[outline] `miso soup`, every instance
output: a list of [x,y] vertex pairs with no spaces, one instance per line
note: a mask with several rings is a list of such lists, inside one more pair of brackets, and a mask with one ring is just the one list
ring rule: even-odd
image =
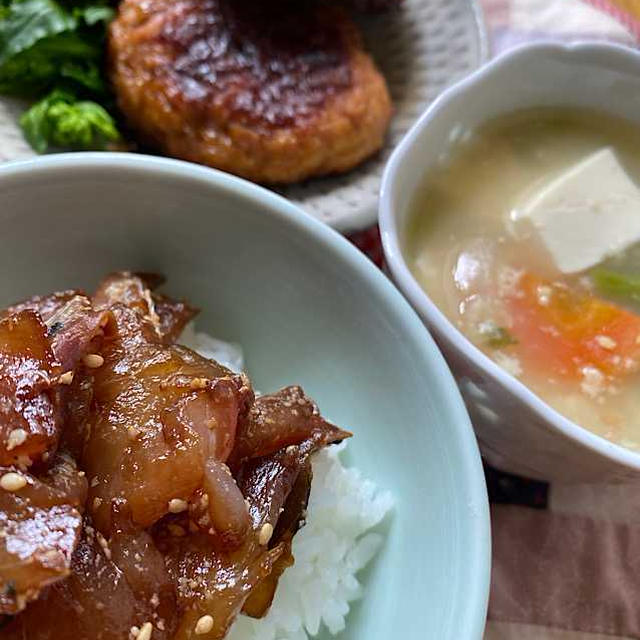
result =
[[594,111],[541,108],[503,116],[468,134],[451,146],[449,155],[436,169],[429,171],[415,199],[404,243],[413,273],[434,302],[475,345],[562,414],[591,431],[630,448],[640,449],[640,188],[640,129],[636,124]]

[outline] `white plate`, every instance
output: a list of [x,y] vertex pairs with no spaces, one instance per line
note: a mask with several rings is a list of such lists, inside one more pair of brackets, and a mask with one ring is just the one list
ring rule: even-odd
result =
[[[374,224],[377,216],[378,194],[383,169],[389,154],[430,102],[445,88],[473,70],[486,60],[488,53],[487,39],[480,9],[474,0],[404,0],[403,10],[364,19],[362,25],[368,47],[387,78],[394,102],[395,112],[386,146],[382,152],[359,168],[342,176],[314,180],[279,190],[282,194],[297,203],[313,216],[341,231],[355,231]],[[22,159],[35,155],[22,137],[17,121],[23,106],[17,101],[0,99],[0,160]]]

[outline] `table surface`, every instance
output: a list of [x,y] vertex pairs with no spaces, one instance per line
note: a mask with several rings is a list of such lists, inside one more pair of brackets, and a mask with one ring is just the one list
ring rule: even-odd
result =
[[[486,466],[485,473],[491,504],[493,540],[493,571],[486,640],[622,640],[640,637],[640,486],[553,486],[502,473]],[[481,0],[494,54],[525,41],[549,37],[567,40],[597,37],[632,46],[640,44],[640,0]],[[383,268],[383,257],[377,228],[373,227],[350,237],[351,241]]]

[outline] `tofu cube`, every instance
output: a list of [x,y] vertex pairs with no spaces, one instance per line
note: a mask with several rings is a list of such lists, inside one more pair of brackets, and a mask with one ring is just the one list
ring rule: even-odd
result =
[[565,274],[577,273],[593,267],[609,257],[623,251],[640,240],[640,190],[626,172],[611,148],[604,148],[589,156],[564,172],[545,186],[518,210],[515,217],[517,224],[528,225],[549,253],[559,271]]

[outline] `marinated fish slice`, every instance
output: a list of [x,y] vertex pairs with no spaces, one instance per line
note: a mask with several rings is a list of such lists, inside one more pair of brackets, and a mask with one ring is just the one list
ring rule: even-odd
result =
[[[305,444],[299,446],[291,446],[267,458],[250,461],[243,469],[238,484],[248,504],[252,525],[251,533],[247,535],[241,547],[233,550],[221,547],[217,538],[204,531],[193,532],[193,522],[186,514],[178,519],[165,520],[157,527],[156,540],[167,561],[170,572],[175,581],[178,597],[183,613],[175,640],[181,640],[201,636],[208,640],[219,640],[225,636],[231,624],[249,600],[248,610],[253,615],[262,616],[270,606],[280,574],[294,562],[291,553],[291,540],[300,523],[306,504],[310,482],[309,456],[315,445]],[[213,626],[205,633],[196,633],[199,621],[204,620]],[[278,528],[278,520],[283,517],[282,525]],[[256,589],[255,600],[250,599]]]
[[[164,520],[157,528],[156,540],[167,559],[170,572],[175,581],[183,614],[175,640],[200,637],[210,640],[219,640],[225,636],[231,623],[244,606],[254,616],[264,615],[272,600],[280,575],[292,562],[291,541],[300,524],[307,500],[311,477],[309,459],[312,451],[350,435],[319,419],[317,411],[305,402],[304,422],[313,425],[297,429],[299,444],[286,447],[269,456],[252,459],[243,464],[236,475],[237,484],[248,506],[252,529],[240,547],[232,550],[221,545],[219,537],[209,535],[216,530],[198,530],[203,505],[175,519]],[[302,399],[302,390],[283,390],[278,402],[265,403],[285,424],[287,411],[296,411],[291,417],[299,417],[299,412],[289,399]],[[265,416],[264,423],[275,436],[277,430]],[[205,528],[216,520],[210,509],[210,518],[205,520]],[[260,443],[266,443],[266,437],[260,433]]]
[[135,609],[138,613],[140,622],[136,625],[134,620],[131,621],[132,626],[142,626],[146,620],[150,622],[158,633],[154,633],[154,637],[170,637],[176,628],[178,617],[176,593],[173,582],[170,577],[163,556],[157,548],[151,535],[145,531],[140,531],[133,524],[128,513],[121,512],[116,514],[117,529],[107,545],[112,561],[122,573],[136,601]]
[[179,338],[186,326],[199,312],[198,310],[181,301],[176,301],[161,294],[153,292],[152,297],[159,323],[159,331],[165,344],[172,344]]
[[2,631],[3,640],[117,640],[133,640],[139,630],[150,627],[153,640],[171,640],[175,629],[177,610],[175,592],[162,558],[148,532],[120,530],[108,541],[96,531],[88,519],[84,527],[82,539],[73,556],[72,573],[68,579],[50,588]]
[[[309,454],[322,447],[339,441],[352,435],[322,419],[314,402],[306,397],[300,387],[288,387],[274,394],[257,398],[247,416],[240,421],[231,461],[246,459],[244,463],[235,463],[233,467],[240,491],[248,498],[255,528],[269,521],[275,527],[279,512],[300,471],[307,463]],[[192,503],[191,516],[194,523],[200,528],[207,530],[212,526],[220,534],[219,528],[214,525],[217,519],[216,507],[221,501],[204,502],[200,493]],[[233,546],[240,536],[233,536],[233,531],[244,530],[244,513],[234,518],[233,511],[229,509],[226,514],[233,524],[229,525],[225,533]],[[233,492],[228,490],[219,497],[229,497]],[[215,491],[210,489],[207,497],[213,497]],[[220,488],[225,483],[216,483]],[[223,472],[219,477],[226,478]]]
[[[105,332],[113,321],[111,314],[107,311],[94,311],[90,301],[85,295],[75,295],[53,313],[45,319],[48,330],[48,336],[52,342],[52,347],[55,357],[64,372],[72,371],[77,367],[81,360],[87,356],[95,357],[100,349]],[[99,366],[102,357],[97,357],[97,364],[92,366]]]
[[282,450],[270,456],[248,461],[236,475],[236,480],[241,491],[248,503],[249,512],[254,529],[259,530],[265,525],[270,526],[272,533],[276,527],[283,508],[301,472],[305,467],[308,461],[309,453],[302,452],[300,446],[291,445],[286,449]]
[[[64,440],[66,446],[77,458],[78,448],[72,443],[72,439],[83,432],[91,398],[92,381],[86,372],[101,364],[100,347],[104,334],[112,320],[110,312],[94,310],[88,298],[81,291],[65,291],[45,296],[36,296],[13,306],[7,311],[32,311],[37,313],[46,326],[46,337],[50,343],[54,358],[57,364],[53,365],[59,375],[58,381],[64,381],[57,391],[65,425]],[[57,433],[46,448],[51,452],[55,448],[57,441]],[[15,452],[19,455],[30,455],[24,448],[16,447]],[[3,459],[0,454],[0,462],[7,464],[14,463],[14,459]],[[37,458],[32,451],[31,458]],[[84,365],[85,360],[90,366]]]
[[229,469],[225,464],[210,458],[205,464],[203,490],[206,497],[208,520],[215,533],[225,548],[236,548],[240,547],[248,534],[251,523],[245,499]]
[[350,433],[342,430],[323,419],[316,404],[305,395],[300,386],[289,386],[275,393],[257,397],[247,417],[239,423],[235,446],[232,454],[230,463],[233,468],[247,459],[270,455],[290,445],[295,445],[307,440],[317,439],[326,443],[335,442],[350,437]]
[[159,322],[158,328],[164,344],[173,344],[182,333],[188,323],[198,314],[199,310],[184,301],[174,300],[162,294],[157,293],[155,289],[165,283],[165,277],[159,274],[147,273],[136,273],[137,276],[151,292],[151,296]]
[[114,273],[107,276],[101,281],[94,294],[92,299],[96,308],[101,309],[108,308],[115,304],[121,304],[135,311],[153,325],[157,326],[157,321],[150,289],[141,278],[130,272],[124,271]]
[[47,333],[47,329],[35,312],[26,310],[0,320],[0,465],[18,464],[28,466],[56,450],[60,433],[61,419],[59,375],[61,371],[56,362]]
[[183,612],[174,640],[185,640],[198,637],[203,640],[220,640],[224,638],[252,589],[271,573],[274,564],[285,548],[281,545],[271,550],[258,542],[257,535],[248,536],[241,548],[233,551],[224,551],[214,548],[212,536],[205,533],[192,533],[187,536],[177,535],[171,525],[159,527],[156,537],[159,549],[164,553],[168,568],[176,586],[179,604]]
[[[270,606],[280,574],[294,562],[291,553],[291,541],[300,524],[307,500],[311,480],[309,458],[312,452],[347,434],[326,423],[324,431],[310,432],[308,439],[297,445],[291,445],[270,456],[248,461],[237,474],[237,483],[247,503],[252,524],[252,532],[239,549],[232,551],[218,547],[215,538],[204,532],[192,533],[193,522],[184,521],[177,527],[173,522],[160,529],[163,534],[159,546],[166,554],[171,572],[175,579],[184,613],[175,640],[195,637],[195,628],[201,618],[209,616],[215,625],[203,637],[209,640],[217,640],[224,637],[229,627],[241,609],[246,606],[251,615],[262,616]],[[208,596],[214,592],[215,598]]]
[[82,453],[89,436],[87,427],[92,406],[93,394],[93,371],[82,364],[75,372],[72,382],[64,392],[63,397],[65,403],[64,410],[65,419],[60,441],[60,447],[71,454],[75,460],[81,460]]
[[183,347],[162,345],[143,317],[128,308],[113,306],[117,329],[114,337],[105,343],[103,351],[104,364],[94,372],[93,410],[89,420],[87,441],[83,450],[82,465],[91,481],[90,493],[92,514],[99,530],[106,534],[110,531],[111,501],[122,496],[128,501],[133,520],[139,527],[148,527],[170,511],[172,500],[188,501],[204,481],[205,462],[210,459],[225,462],[232,448],[238,419],[246,413],[253,396],[246,377],[237,375]]
[[307,462],[298,475],[298,476],[285,503],[283,512],[279,517],[272,538],[269,542],[269,546],[273,547],[283,544],[284,548],[283,553],[273,565],[271,573],[255,586],[245,604],[242,612],[254,618],[261,618],[267,613],[273,601],[279,580],[285,570],[294,564],[294,557],[292,553],[292,543],[294,535],[304,523],[311,487],[311,483],[313,475],[310,461]]
[[36,312],[40,315],[42,320],[45,322],[71,300],[78,295],[84,295],[82,291],[76,290],[67,290],[65,291],[57,292],[44,296],[35,296],[15,304],[0,313],[0,318],[19,313],[21,311],[31,310]]
[[250,515],[254,529],[260,531],[268,524],[272,533],[278,529],[280,517],[285,518],[280,526],[281,532],[290,527],[290,514],[285,513],[284,508],[301,474],[305,477],[309,472],[310,455],[319,449],[332,443],[333,435],[328,431],[324,438],[310,439],[298,445],[291,445],[273,455],[248,461],[236,472],[236,481],[247,502]]
[[277,434],[279,425],[282,433],[289,438],[295,433],[299,439],[306,431],[306,437],[296,444],[290,444],[271,455],[247,460],[236,472],[237,483],[246,499],[255,531],[268,533],[268,544],[282,549],[282,553],[272,567],[272,571],[253,589],[244,606],[245,613],[254,617],[263,617],[272,603],[280,576],[294,561],[291,549],[293,537],[303,522],[311,485],[312,474],[310,457],[315,451],[352,435],[321,419],[316,405],[304,395],[300,387],[289,387],[275,394],[262,404],[259,424],[266,428],[258,438],[258,429],[250,430],[256,441],[265,442],[265,430]]
[[76,469],[74,462],[69,457],[59,456],[46,474],[40,478],[19,471],[14,467],[0,467],[0,614],[14,614],[24,609],[28,601],[37,597],[43,588],[67,576],[70,570],[72,554],[80,535],[83,510],[87,492],[86,480]]
[[95,347],[92,351],[98,351],[99,341],[110,320],[109,314],[104,311],[94,311],[90,299],[80,290],[68,290],[44,296],[36,296],[16,304],[0,313],[0,319],[24,311],[35,311],[46,325],[54,353],[64,372],[69,371],[76,366],[80,358],[91,352],[91,345]]
[[153,326],[164,344],[173,344],[190,320],[199,312],[185,302],[177,301],[151,291],[164,282],[164,277],[154,274],[137,274],[124,271],[110,274],[100,284],[94,296],[94,304],[99,308],[108,308],[114,304],[122,304],[134,310]]

